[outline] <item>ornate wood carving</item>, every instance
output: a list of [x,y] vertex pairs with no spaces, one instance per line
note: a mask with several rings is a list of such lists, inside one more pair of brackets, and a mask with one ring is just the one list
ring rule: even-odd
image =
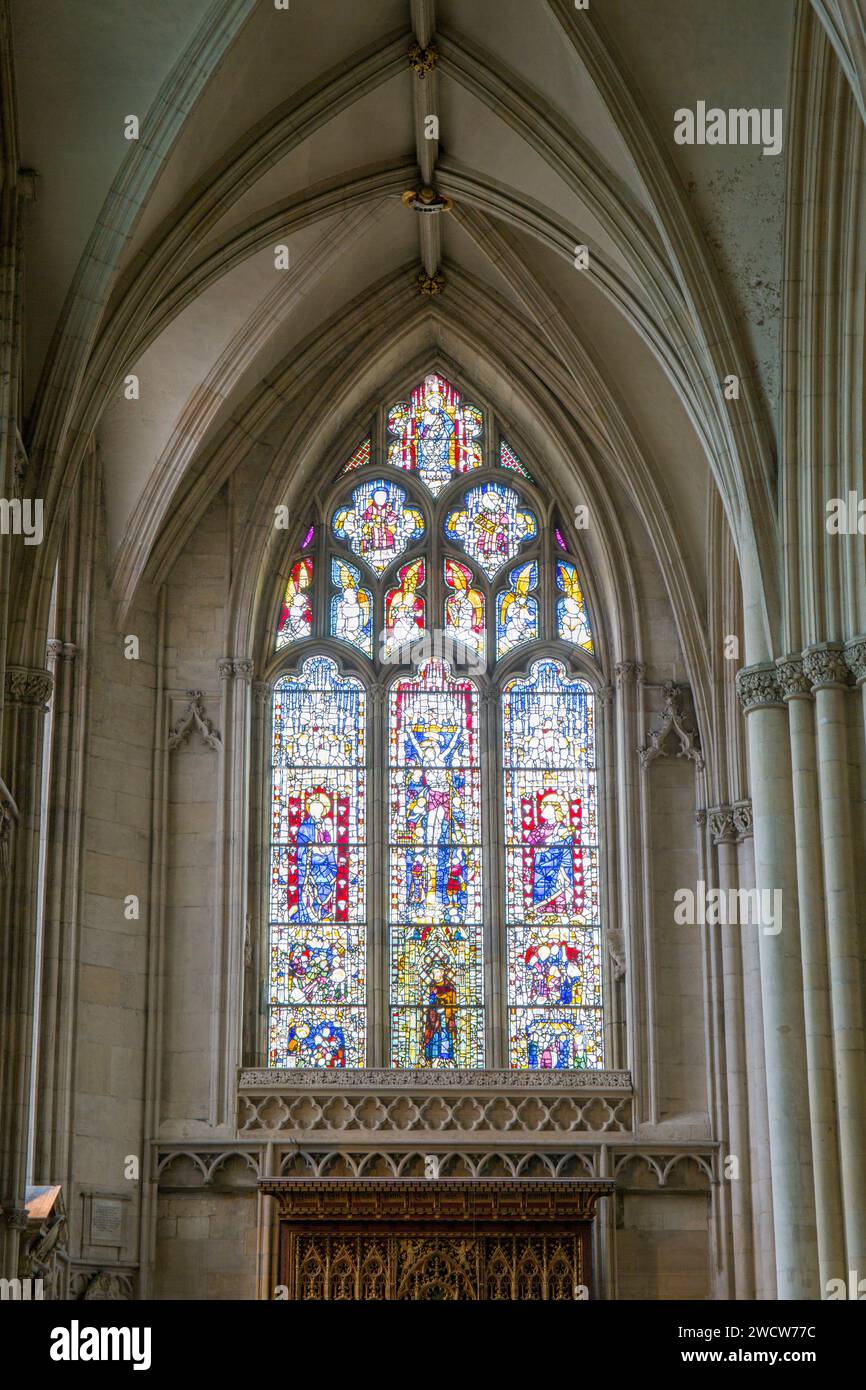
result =
[[613,1183],[602,1181],[374,1181],[318,1181],[270,1178],[260,1181],[261,1190],[276,1199],[280,1235],[277,1279],[292,1300],[338,1301],[577,1300],[589,1298],[591,1282],[591,1225],[597,1198],[613,1193]]

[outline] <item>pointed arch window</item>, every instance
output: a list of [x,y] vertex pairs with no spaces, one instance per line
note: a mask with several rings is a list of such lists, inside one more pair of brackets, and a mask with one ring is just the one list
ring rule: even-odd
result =
[[436,371],[379,414],[299,529],[298,550],[289,557],[275,633],[271,755],[269,1061],[278,1067],[473,1069],[496,1064],[530,1070],[603,1067],[596,713],[597,651],[579,563],[552,503],[486,408],[467,402],[447,377]]

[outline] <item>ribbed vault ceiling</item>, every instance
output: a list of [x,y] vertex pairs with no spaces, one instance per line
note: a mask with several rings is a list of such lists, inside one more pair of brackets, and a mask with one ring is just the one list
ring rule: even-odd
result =
[[[593,0],[590,15],[561,0],[295,0],[286,12],[253,0],[77,0],[18,1],[14,11],[22,163],[38,170],[38,199],[28,212],[26,389],[31,447],[59,491],[95,427],[103,462],[112,565],[118,598],[128,600],[163,526],[234,422],[249,422],[259,400],[322,340],[331,356],[318,369],[329,372],[363,335],[363,303],[398,287],[381,331],[381,348],[408,318],[435,351],[448,316],[468,342],[475,298],[487,296],[505,345],[538,340],[538,379],[555,388],[589,437],[613,439],[613,414],[622,417],[679,536],[688,580],[701,604],[708,496],[714,477],[739,546],[770,522],[778,368],[784,161],[739,148],[674,146],[673,110],[701,99],[717,105],[785,106],[793,12],[789,0],[651,0]],[[434,185],[454,200],[454,212],[425,220],[400,201],[435,155]],[[717,381],[729,370],[749,380],[749,418],[734,421],[718,400]],[[422,85],[407,63],[408,46],[434,32],[439,64]],[[414,287],[422,263],[443,269],[446,291],[427,300]],[[439,146],[424,145],[418,122],[429,108],[441,118]],[[123,119],[132,112],[143,118],[139,148],[123,141]],[[140,402],[124,400],[121,380],[131,371],[141,378]],[[590,245],[592,272],[574,269],[573,247]],[[290,270],[274,269],[274,244],[289,246]]]

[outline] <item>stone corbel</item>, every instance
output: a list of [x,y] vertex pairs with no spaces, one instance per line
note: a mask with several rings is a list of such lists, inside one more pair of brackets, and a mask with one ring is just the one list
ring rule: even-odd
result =
[[183,745],[190,734],[194,729],[198,731],[205,746],[214,751],[222,749],[221,736],[214,729],[204,712],[202,691],[192,690],[186,692],[190,702],[181,718],[170,730],[168,740],[168,750],[174,750]]
[[642,769],[646,770],[657,757],[665,755],[665,744],[673,733],[679,742],[677,757],[684,756],[694,762],[698,771],[702,771],[705,764],[698,746],[698,736],[683,706],[683,690],[677,683],[668,682],[663,685],[664,703],[661,718],[656,728],[650,731],[647,743],[638,749]]

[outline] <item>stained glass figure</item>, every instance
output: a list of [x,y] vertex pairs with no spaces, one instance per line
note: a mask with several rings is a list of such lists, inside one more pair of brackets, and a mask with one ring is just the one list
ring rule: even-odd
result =
[[331,521],[335,536],[350,547],[354,554],[364,559],[376,574],[380,574],[411,544],[420,539],[424,531],[424,522],[420,510],[406,505],[406,492],[393,482],[375,479],[353,490],[351,503],[338,506]]
[[383,656],[387,659],[400,646],[414,641],[425,630],[425,602],[418,592],[425,582],[425,563],[423,558],[403,566],[397,573],[398,585],[386,591],[384,604],[385,624],[383,639]]
[[503,438],[500,442],[500,466],[506,469],[516,472],[531,482],[532,480],[530,473],[521,462],[517,455]]
[[556,543],[559,549],[566,551],[568,547],[567,546],[561,531],[559,527],[555,527],[554,532]]
[[372,441],[368,438],[358,447],[341,471],[340,476],[356,470],[364,466],[369,463],[371,457]]
[[464,496],[462,506],[448,513],[444,527],[446,538],[460,545],[490,579],[506,563],[514,558],[523,542],[538,535],[538,524],[532,511],[522,503],[516,492],[498,483],[487,483],[471,489]]
[[497,594],[496,607],[497,624],[496,643],[497,660],[521,644],[539,638],[538,600],[531,595],[538,582],[538,566],[536,560],[512,569],[509,575],[509,588]]
[[314,540],[315,534],[315,526],[311,526],[306,533],[302,546],[304,550],[310,548]]
[[363,1067],[365,1054],[365,947],[366,804],[365,693],[358,678],[340,675],[335,661],[318,655],[305,662],[299,674],[286,676],[277,681],[273,696],[272,811],[270,920],[270,1065],[280,1067]]
[[556,576],[557,588],[565,596],[557,600],[557,628],[559,638],[582,648],[592,654],[593,648],[593,639],[584,597],[577,570],[574,565],[563,560],[556,560]]
[[373,625],[371,592],[361,585],[361,573],[357,568],[342,560],[333,557],[331,565],[332,583],[338,591],[331,599],[331,635],[358,647],[367,657],[372,657],[372,635]]
[[591,1068],[604,1066],[601,1000],[594,698],[588,683],[570,678],[562,662],[545,660],[534,663],[527,678],[507,681],[502,697],[504,792],[506,834],[506,908],[511,1066],[521,1068]]
[[312,627],[312,605],[309,591],[312,585],[313,573],[313,558],[304,558],[292,567],[288,584],[281,609],[275,648],[280,649],[294,642],[310,636]]
[[473,405],[461,405],[461,398],[453,386],[439,375],[431,374],[412,392],[410,401],[397,403],[388,414],[388,432],[394,437],[388,448],[388,460],[393,466],[416,472],[435,497],[455,475],[480,467],[483,460],[478,440],[482,435],[483,419],[481,411]]
[[445,629],[448,635],[484,656],[486,639],[485,626],[485,602],[483,594],[473,586],[473,577],[471,569],[450,558],[444,561],[444,575],[446,587],[450,592],[445,600],[444,607]]
[[390,876],[392,1065],[402,1067],[479,1067],[484,1065],[482,941],[481,936],[482,883],[478,722],[478,691],[471,681],[452,677],[445,662],[424,662],[416,676],[397,679],[391,687],[389,725],[390,761]]

